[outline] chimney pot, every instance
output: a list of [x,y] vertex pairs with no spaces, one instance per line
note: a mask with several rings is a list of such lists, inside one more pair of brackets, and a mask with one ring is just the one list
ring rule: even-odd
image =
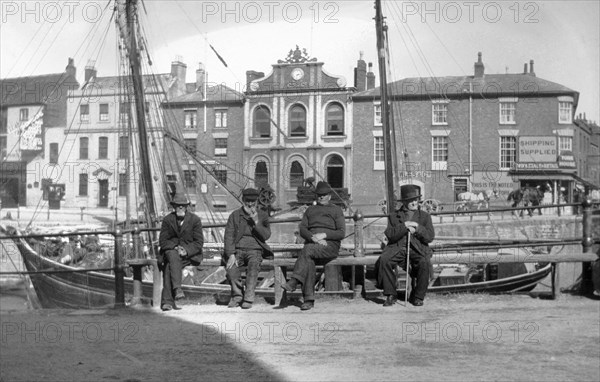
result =
[[484,73],[484,65],[482,61],[482,53],[480,52],[478,52],[478,60],[474,65],[474,77],[478,78],[479,77],[483,77]]
[[200,62],[199,67],[196,71],[196,91],[200,91],[203,95],[204,93],[205,79],[206,75],[204,63]]
[[528,67],[526,62],[524,65],[524,69],[523,74],[527,74],[528,70]]
[[530,66],[529,70],[531,75],[534,76],[535,76],[534,65],[534,61],[532,58],[530,61]]

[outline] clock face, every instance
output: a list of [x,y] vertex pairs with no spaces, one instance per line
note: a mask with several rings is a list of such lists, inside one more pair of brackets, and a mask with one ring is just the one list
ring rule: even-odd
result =
[[291,75],[294,80],[298,80],[302,79],[304,75],[304,71],[300,68],[296,68],[292,71]]

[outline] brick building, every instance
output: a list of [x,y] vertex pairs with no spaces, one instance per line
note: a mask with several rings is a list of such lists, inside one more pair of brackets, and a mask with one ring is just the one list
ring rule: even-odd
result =
[[[307,52],[296,47],[286,58],[272,65],[272,71],[268,74],[252,71],[246,71],[247,85],[245,109],[243,161],[248,176],[254,179],[254,186],[259,187],[268,183],[274,190],[280,208],[288,207],[285,203],[296,200],[297,189],[307,177],[313,177],[317,180],[326,180],[335,188],[350,188],[355,177],[352,166],[353,117],[355,113],[349,97],[356,89],[347,85],[343,77],[329,74],[323,69],[324,63],[308,56]],[[361,72],[362,90],[366,90],[366,65],[362,65]]]
[[[420,186],[425,197],[452,204],[459,192],[468,191],[477,193],[488,190],[496,190],[504,201],[511,190],[520,186],[546,186],[548,181],[553,191],[553,201],[559,200],[558,190],[564,189],[568,201],[577,179],[578,166],[585,166],[579,159],[580,142],[574,139],[578,130],[573,120],[578,101],[579,93],[564,86],[537,77],[534,70],[534,62],[525,65],[522,73],[504,74],[486,74],[480,52],[473,75],[429,78],[407,78],[389,85],[390,100],[395,127],[400,183],[412,183]],[[352,95],[354,111],[353,162],[354,179],[352,189],[354,204],[366,210],[385,195],[382,128],[379,87]]]
[[64,129],[67,124],[67,98],[69,91],[77,88],[76,71],[73,59],[69,59],[68,64],[63,73],[4,79],[0,80],[0,179],[0,199],[2,207],[35,206],[42,199],[49,199],[44,187],[46,179],[53,179],[55,175],[53,167],[47,164],[56,160],[57,150],[52,144],[57,129]]
[[[196,72],[196,83],[187,84],[186,93],[168,100],[162,104],[167,121],[167,128],[171,138],[166,141],[164,164],[167,178],[173,189],[178,188],[186,192],[199,210],[230,210],[239,206],[236,200],[247,183],[247,179],[243,175],[242,149],[244,140],[243,94],[221,84],[206,83],[206,75],[204,67],[201,63]],[[184,72],[185,77],[185,65],[179,64]]]

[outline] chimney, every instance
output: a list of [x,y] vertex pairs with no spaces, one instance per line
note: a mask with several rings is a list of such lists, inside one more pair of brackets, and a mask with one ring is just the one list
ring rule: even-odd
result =
[[366,82],[366,74],[367,72],[366,67],[366,63],[363,59],[363,53],[364,52],[360,51],[360,56],[355,69],[354,70],[354,85],[359,92],[367,89]]
[[484,65],[482,61],[482,53],[480,52],[478,52],[478,60],[474,65],[474,76],[475,78],[479,78],[483,77],[484,73]]
[[375,75],[372,70],[373,65],[370,61],[368,64],[367,81],[367,90],[374,89],[375,87]]
[[528,67],[526,62],[524,65],[524,69],[523,74],[527,74],[528,70],[527,69]]
[[179,80],[183,83],[185,84],[187,65],[182,62],[182,58],[178,55],[175,60],[175,61],[172,62],[171,69],[171,76],[178,79]]
[[199,66],[199,67],[196,71],[196,91],[201,93],[204,94],[205,78],[206,74],[205,70],[205,66],[200,61]]
[[529,74],[535,77],[536,75],[534,71],[534,61],[532,58],[530,61],[530,72]]
[[74,60],[73,58],[69,58],[68,60],[68,64],[65,69],[66,74],[74,78],[76,77],[76,68],[74,65]]
[[246,91],[253,91],[250,87],[251,82],[257,79],[264,77],[264,73],[251,70],[247,71],[246,72]]
[[92,60],[91,59],[85,67],[84,82],[89,82],[92,78],[96,78],[97,74],[97,71],[95,67],[95,61]]

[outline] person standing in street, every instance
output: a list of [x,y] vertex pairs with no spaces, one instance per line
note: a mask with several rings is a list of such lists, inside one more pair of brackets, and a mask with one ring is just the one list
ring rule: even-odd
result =
[[387,238],[388,242],[375,266],[377,274],[377,286],[382,289],[386,299],[383,306],[393,306],[397,301],[397,278],[394,267],[399,266],[406,271],[407,244],[410,236],[410,275],[413,287],[408,301],[415,306],[422,306],[428,287],[431,268],[431,257],[433,252],[429,245],[434,239],[435,235],[431,217],[428,213],[419,208],[419,201],[421,196],[419,187],[414,185],[402,185],[400,189],[400,197],[397,201],[395,211],[389,214],[387,227],[384,233]]
[[[263,257],[273,255],[266,241],[271,235],[267,212],[261,209],[257,209],[257,200],[260,193],[255,189],[249,188],[242,191],[242,198],[243,206],[230,214],[226,225],[224,239],[224,259],[226,263],[226,274],[231,286],[231,299],[228,305],[229,308],[234,308],[239,306],[243,309],[250,309],[255,299],[255,289]],[[240,267],[247,266],[245,286],[242,282]]]
[[160,250],[157,261],[163,272],[163,287],[161,299],[161,310],[166,311],[179,308],[174,301],[185,298],[182,286],[182,268],[189,265],[200,265],[202,258],[202,250],[204,242],[201,218],[187,209],[190,203],[186,196],[182,194],[176,194],[171,202],[174,211],[163,218],[159,239]]
[[304,299],[301,310],[309,310],[314,307],[316,274],[316,263],[324,265],[338,256],[341,243],[345,236],[345,221],[342,209],[338,206],[330,203],[332,189],[328,183],[322,181],[317,184],[315,191],[317,199],[316,204],[308,207],[304,214],[299,227],[300,236],[306,241],[300,253],[294,267],[293,273],[289,281],[281,286],[287,292],[293,292],[300,283]]

